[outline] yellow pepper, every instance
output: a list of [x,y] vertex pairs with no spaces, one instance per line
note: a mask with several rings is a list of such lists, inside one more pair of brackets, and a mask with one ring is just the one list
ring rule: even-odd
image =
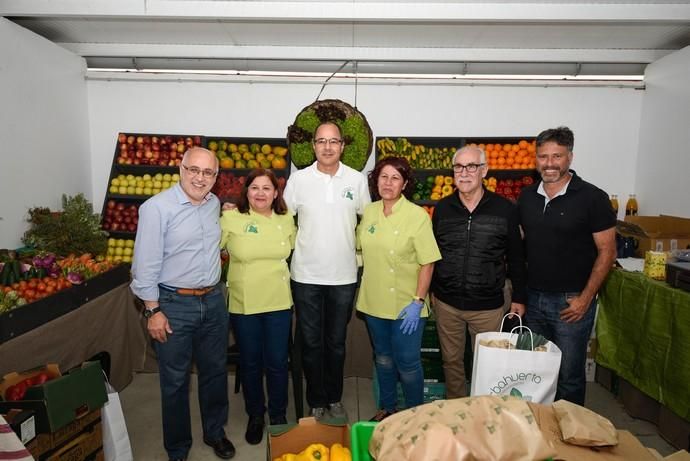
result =
[[341,444],[337,443],[332,445],[330,449],[330,461],[351,461],[351,455],[350,451],[347,447],[343,447]]
[[285,454],[278,458],[275,458],[274,461],[295,461],[297,455],[289,453],[287,454]]
[[311,444],[296,457],[294,461],[329,461],[329,449],[325,446],[321,444]]

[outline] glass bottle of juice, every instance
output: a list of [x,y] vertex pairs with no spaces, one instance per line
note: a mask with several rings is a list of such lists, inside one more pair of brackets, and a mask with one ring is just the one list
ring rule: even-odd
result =
[[612,194],[610,200],[611,205],[613,209],[617,216],[619,208],[619,204],[618,199],[616,194]]
[[635,194],[630,194],[628,201],[627,199],[626,208],[626,216],[636,216],[638,213],[638,205]]

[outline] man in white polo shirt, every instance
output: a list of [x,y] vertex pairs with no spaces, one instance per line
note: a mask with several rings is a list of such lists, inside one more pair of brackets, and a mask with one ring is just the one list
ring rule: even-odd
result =
[[297,332],[301,335],[303,368],[307,384],[306,393],[311,415],[321,420],[324,416],[340,419],[348,418],[341,403],[347,326],[351,316],[357,280],[357,266],[355,252],[357,215],[361,215],[370,198],[366,176],[340,162],[344,144],[339,127],[333,123],[328,122],[320,125],[315,131],[313,145],[317,160],[314,164],[291,175],[284,190],[284,197],[289,209],[298,216],[298,230],[291,265],[292,292],[297,318]]

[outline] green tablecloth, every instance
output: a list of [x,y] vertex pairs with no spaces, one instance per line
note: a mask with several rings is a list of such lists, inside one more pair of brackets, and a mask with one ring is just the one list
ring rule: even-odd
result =
[[665,283],[652,280],[640,273],[632,273],[614,269],[610,274],[600,292],[599,302],[600,306],[596,327],[598,342],[597,363],[613,370],[640,390],[669,408],[684,419],[690,421],[690,293],[672,288]]

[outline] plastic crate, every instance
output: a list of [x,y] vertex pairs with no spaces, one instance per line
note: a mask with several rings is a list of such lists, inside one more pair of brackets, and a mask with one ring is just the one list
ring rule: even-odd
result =
[[375,427],[378,423],[377,422],[361,421],[353,424],[351,427],[351,435],[350,433],[352,460],[355,461],[369,461],[373,460],[368,451],[369,442],[374,431]]

